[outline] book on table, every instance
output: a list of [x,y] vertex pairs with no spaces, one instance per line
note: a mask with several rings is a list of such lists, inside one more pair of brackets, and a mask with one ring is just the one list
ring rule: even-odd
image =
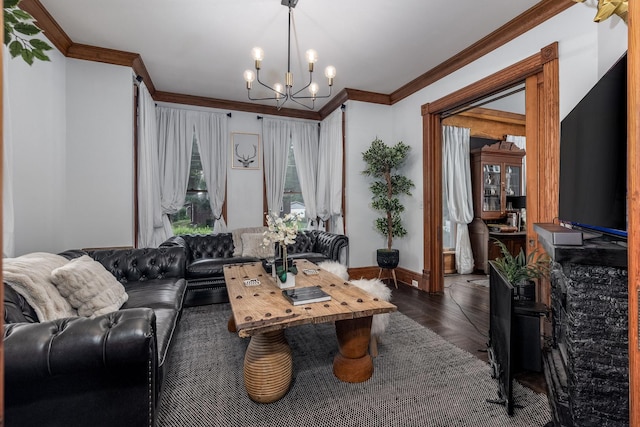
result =
[[314,286],[310,287],[305,287],[301,288],[287,289],[282,291],[284,297],[288,299],[293,305],[299,305],[317,302],[321,302],[330,300],[331,296],[323,291],[321,288]]

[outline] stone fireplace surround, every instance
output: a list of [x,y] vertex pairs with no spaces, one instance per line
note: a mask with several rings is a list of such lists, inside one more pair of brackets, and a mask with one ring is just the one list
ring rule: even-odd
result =
[[544,367],[549,399],[555,426],[629,426],[628,331],[627,249],[623,243],[600,238],[586,241],[582,246],[556,246],[541,238],[542,245],[553,260],[551,276],[551,304],[552,336],[544,351]]

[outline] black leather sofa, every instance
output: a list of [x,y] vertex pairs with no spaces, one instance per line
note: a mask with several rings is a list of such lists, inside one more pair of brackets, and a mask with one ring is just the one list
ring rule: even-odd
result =
[[[232,233],[217,233],[208,235],[188,235],[174,236],[162,243],[160,247],[180,247],[184,249],[186,256],[186,266],[187,292],[185,306],[191,306],[215,303],[228,302],[228,297],[224,280],[223,266],[227,264],[260,261],[257,257],[234,255],[235,248]],[[299,231],[294,244],[287,246],[288,259],[307,259],[312,262],[317,263],[329,260],[339,261],[343,250],[348,251],[348,236],[315,230]]]
[[75,250],[60,254],[70,259],[85,254],[100,262],[123,284],[129,298],[120,310],[94,318],[78,317],[61,319],[40,323],[32,307],[8,285],[4,283],[5,422],[8,427],[19,426],[155,426],[157,406],[159,402],[171,346],[181,314],[186,290],[185,271],[185,252],[179,248],[157,248],[157,249],[101,250],[86,252]]

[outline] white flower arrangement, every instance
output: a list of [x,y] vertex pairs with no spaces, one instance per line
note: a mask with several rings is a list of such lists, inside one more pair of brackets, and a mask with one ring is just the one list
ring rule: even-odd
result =
[[263,245],[278,243],[280,247],[283,263],[284,272],[288,272],[287,263],[287,245],[292,244],[295,242],[298,230],[298,224],[300,220],[300,215],[296,213],[291,213],[287,214],[282,218],[273,212],[269,212],[266,216],[268,231],[264,231]]

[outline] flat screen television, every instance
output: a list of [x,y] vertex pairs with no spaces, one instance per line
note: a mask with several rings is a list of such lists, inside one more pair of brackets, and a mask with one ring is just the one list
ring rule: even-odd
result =
[[559,220],[584,230],[626,239],[627,232],[627,63],[626,52],[599,80],[596,84],[561,122],[560,145],[559,198]]

